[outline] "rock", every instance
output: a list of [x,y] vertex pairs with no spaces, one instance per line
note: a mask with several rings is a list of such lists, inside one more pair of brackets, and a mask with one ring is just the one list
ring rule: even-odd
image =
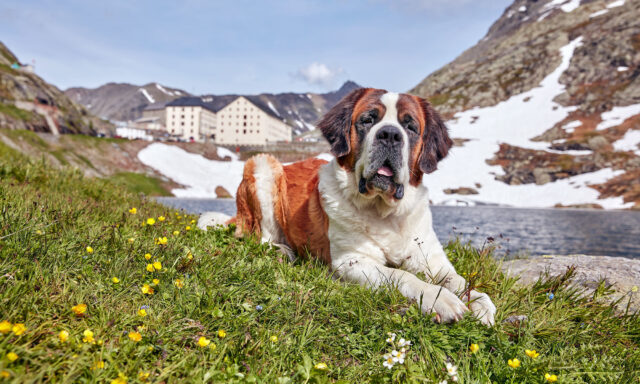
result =
[[588,139],[587,144],[588,147],[593,150],[596,151],[608,148],[609,144],[609,142],[602,136],[595,136]]
[[479,192],[475,189],[470,187],[459,187],[461,188],[449,189],[444,189],[443,193],[448,194],[471,195],[479,194],[477,193]]
[[533,171],[533,175],[535,179],[535,183],[538,185],[542,185],[552,181],[551,175],[549,173],[551,170],[547,168],[535,168]]
[[233,198],[233,197],[225,188],[221,186],[217,186],[215,190],[215,192],[217,196],[217,198]]
[[[616,300],[625,295],[631,297],[630,311],[640,310],[640,292],[633,292],[640,284],[640,260],[620,257],[577,255],[558,256],[546,255],[545,256],[503,261],[502,268],[507,275],[520,277],[519,284],[530,285],[537,281],[540,276],[548,273],[550,277],[564,275],[568,267],[576,266],[575,274],[571,281],[574,285],[586,289],[587,294],[593,292],[602,279],[616,291],[610,296],[610,300]],[[628,299],[623,299],[618,307],[622,310],[626,309]]]

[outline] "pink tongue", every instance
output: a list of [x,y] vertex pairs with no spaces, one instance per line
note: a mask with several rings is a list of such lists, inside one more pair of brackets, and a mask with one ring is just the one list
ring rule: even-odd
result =
[[377,174],[390,177],[393,176],[393,172],[392,171],[389,167],[385,166],[383,166],[377,170]]

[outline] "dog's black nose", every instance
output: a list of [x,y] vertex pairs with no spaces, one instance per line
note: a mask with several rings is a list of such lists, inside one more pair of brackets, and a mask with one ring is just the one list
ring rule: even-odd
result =
[[387,125],[380,128],[376,134],[376,138],[378,142],[385,144],[389,146],[393,146],[402,143],[402,134],[399,128],[391,125]]

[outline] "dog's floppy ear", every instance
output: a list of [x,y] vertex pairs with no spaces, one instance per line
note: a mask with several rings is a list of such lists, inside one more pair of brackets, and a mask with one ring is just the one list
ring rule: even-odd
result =
[[453,143],[449,136],[447,128],[439,114],[433,109],[429,102],[424,99],[420,99],[420,103],[425,117],[425,126],[423,134],[423,138],[422,149],[420,154],[419,165],[420,171],[424,173],[431,173],[437,169],[437,163],[445,157]]
[[360,88],[351,92],[342,99],[328,112],[324,116],[317,126],[321,131],[323,135],[330,144],[332,154],[338,158],[349,154],[351,150],[350,145],[350,136],[352,117],[356,103],[362,96],[366,92],[366,88]]

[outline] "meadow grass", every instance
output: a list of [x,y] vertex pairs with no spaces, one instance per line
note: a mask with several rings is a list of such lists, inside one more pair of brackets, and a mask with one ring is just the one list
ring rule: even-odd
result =
[[[445,368],[447,363],[457,366],[457,381],[463,383],[544,383],[546,373],[557,375],[557,383],[638,383],[640,323],[638,316],[618,314],[603,298],[608,293],[603,285],[588,297],[568,285],[571,269],[565,276],[544,278],[528,288],[503,275],[489,248],[480,250],[455,241],[447,245],[447,253],[459,272],[465,274],[474,286],[490,294],[498,309],[495,327],[487,328],[469,316],[454,325],[439,325],[393,289],[370,290],[335,280],[326,266],[303,258],[291,263],[271,247],[252,238],[235,239],[231,227],[206,232],[196,229],[193,217],[152,202],[107,180],[86,178],[71,168],[55,169],[40,161],[32,161],[0,144],[0,382],[76,382],[121,384],[125,382],[233,382],[302,383],[417,382],[436,383],[453,380]],[[387,341],[389,331],[412,342],[404,362],[389,369],[383,366],[383,356],[394,348]],[[525,315],[528,319],[518,322],[503,321],[512,315]],[[537,350],[538,358],[528,357],[524,350]],[[515,359],[521,364],[515,369],[507,361]]]

